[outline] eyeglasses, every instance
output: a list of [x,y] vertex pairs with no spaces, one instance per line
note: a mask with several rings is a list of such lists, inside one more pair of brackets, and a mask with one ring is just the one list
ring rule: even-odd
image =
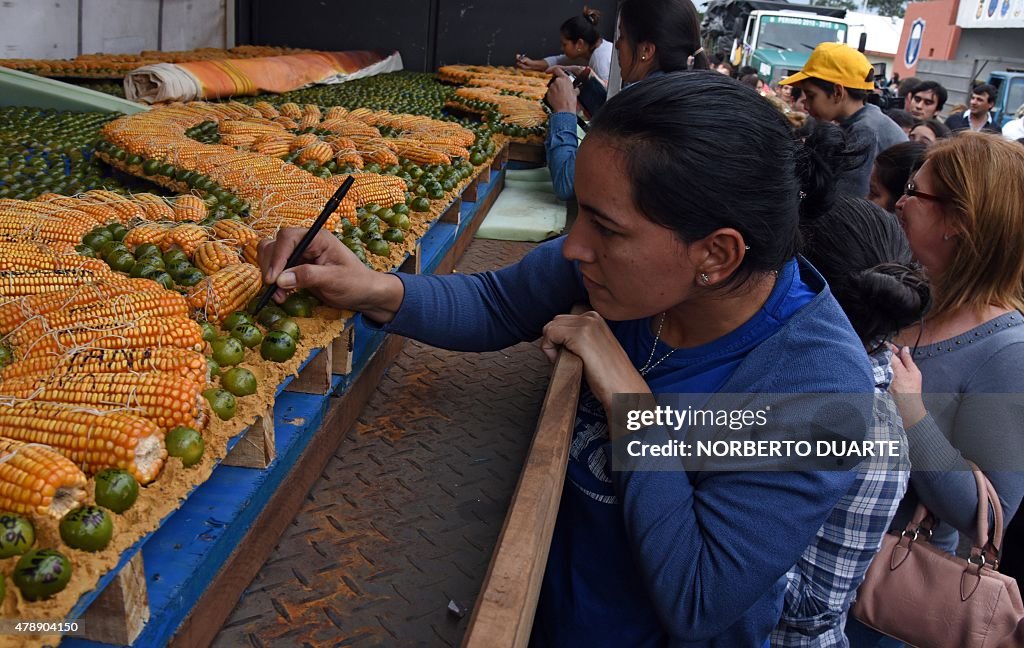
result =
[[916,185],[912,179],[907,184],[905,188],[904,194],[909,197],[916,197],[922,199],[930,200],[938,202],[942,202],[944,199],[936,195],[923,192],[917,190]]

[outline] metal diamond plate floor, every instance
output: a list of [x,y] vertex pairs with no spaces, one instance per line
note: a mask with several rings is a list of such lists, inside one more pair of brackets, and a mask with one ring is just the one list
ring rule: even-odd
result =
[[[476,354],[447,352],[410,341],[388,372],[355,427],[347,435],[266,564],[244,594],[214,642],[216,646],[458,646],[487,567],[532,435],[551,369],[538,347],[525,343],[500,352]],[[461,273],[497,268],[520,259],[534,244],[474,240],[457,268]],[[449,600],[456,601],[468,611],[463,619],[448,612]]]

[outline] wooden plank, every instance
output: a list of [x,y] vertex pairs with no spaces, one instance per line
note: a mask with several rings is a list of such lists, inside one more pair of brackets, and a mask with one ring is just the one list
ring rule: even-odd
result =
[[270,465],[276,456],[276,448],[273,410],[271,406],[265,414],[261,416],[249,427],[244,436],[224,459],[221,464],[238,467],[263,469]]
[[544,164],[546,161],[546,154],[545,147],[541,144],[530,144],[514,141],[509,143],[508,154],[508,159],[518,161],[536,164]]
[[497,153],[491,163],[492,170],[499,170],[507,164],[510,158],[510,144],[506,143]]
[[564,349],[559,354],[542,408],[534,438],[462,645],[466,648],[490,648],[494,646],[525,647],[528,643],[559,506],[584,366],[579,357]]
[[397,270],[401,272],[409,274],[422,274],[421,260],[422,262],[421,242],[417,240],[415,248]]
[[444,213],[439,217],[439,222],[451,224],[458,226],[461,221],[461,214],[460,216],[462,202],[461,198],[456,198]]
[[494,181],[494,186],[468,225],[459,236],[455,243],[449,251],[442,259],[434,270],[434,274],[446,274],[452,272],[456,264],[472,241],[475,234],[481,225],[490,209],[503,189],[505,178],[505,174],[503,170]]
[[386,369],[401,351],[405,338],[389,335],[344,396],[333,401],[326,418],[279,488],[267,502],[236,550],[225,562],[220,572],[213,576],[208,587],[169,643],[174,648],[186,648],[210,645],[237,603],[241,595],[273,550],[284,530],[300,510],[309,490],[321,474],[329,460],[375,390]]
[[300,371],[298,375],[285,387],[285,391],[310,394],[324,395],[331,391],[331,378],[333,363],[332,357],[333,345],[328,345],[321,348],[318,354],[309,361]]
[[91,604],[82,617],[83,637],[87,640],[118,645],[132,644],[142,631],[150,616],[143,562],[141,552],[137,552],[133,558],[123,567],[95,601]]
[[331,373],[341,375],[347,375],[352,372],[353,364],[354,336],[355,326],[349,326],[341,335],[332,342],[332,358]]
[[461,199],[466,202],[474,202],[478,201],[480,184],[484,173],[489,174],[491,169],[489,167],[476,175],[463,191],[461,195]]

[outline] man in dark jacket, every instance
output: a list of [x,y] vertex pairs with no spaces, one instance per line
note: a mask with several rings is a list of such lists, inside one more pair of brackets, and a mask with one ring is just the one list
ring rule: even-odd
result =
[[1001,134],[1001,130],[991,121],[990,112],[994,106],[997,92],[996,88],[989,84],[979,84],[972,89],[969,109],[965,112],[952,115],[946,120],[946,124],[953,132],[967,130],[989,132]]

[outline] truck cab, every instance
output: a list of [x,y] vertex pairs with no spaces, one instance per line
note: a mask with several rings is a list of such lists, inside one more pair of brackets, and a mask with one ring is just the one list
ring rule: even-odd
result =
[[741,43],[736,43],[733,54],[733,63],[738,66],[748,65],[756,69],[759,77],[765,82],[771,84],[800,70],[815,47],[823,42],[833,42],[846,43],[849,30],[847,22],[843,19],[790,10],[773,11],[755,10],[749,14]]
[[1012,69],[1005,71],[995,71],[990,73],[988,83],[996,87],[997,93],[995,105],[992,111],[993,123],[1000,127],[1014,119],[1017,109],[1024,104],[1024,69]]

